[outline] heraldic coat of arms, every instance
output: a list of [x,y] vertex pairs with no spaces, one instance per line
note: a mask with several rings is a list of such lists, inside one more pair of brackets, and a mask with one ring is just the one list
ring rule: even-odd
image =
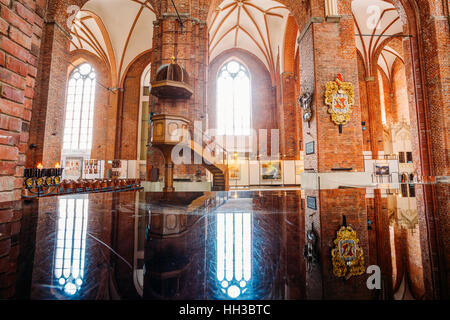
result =
[[354,87],[352,83],[348,82],[344,82],[341,74],[338,74],[335,81],[331,81],[326,84],[325,103],[328,107],[328,113],[330,113],[333,121],[337,125],[343,125],[347,124],[350,120],[350,115],[352,112],[351,108],[354,103]]
[[363,251],[359,244],[359,240],[357,237],[356,232],[349,226],[342,226],[337,233],[337,237],[334,241],[335,246],[332,250],[332,256],[333,272],[336,277],[344,277],[348,279],[352,276],[360,275],[365,272]]

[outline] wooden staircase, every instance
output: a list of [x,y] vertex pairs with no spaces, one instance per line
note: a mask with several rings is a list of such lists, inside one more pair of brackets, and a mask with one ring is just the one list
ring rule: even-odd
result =
[[[160,149],[164,156],[166,162],[165,171],[165,183],[164,192],[173,192],[173,163],[171,154],[174,146],[180,144],[185,145],[195,153],[201,157],[203,166],[213,175],[213,182],[212,191],[225,191],[229,190],[228,164],[228,152],[213,139],[200,130],[194,127],[189,120],[181,116],[160,114],[152,116],[152,122],[151,145]],[[200,137],[201,142],[197,143],[189,137],[196,137]]]
[[[205,146],[201,146],[193,140],[184,141],[189,147],[193,151],[197,154],[202,157],[202,164],[213,176],[213,180],[212,191],[229,191],[228,165],[226,163],[228,157],[227,153],[223,148],[216,144],[206,146],[206,142],[202,144]],[[216,148],[221,149],[223,155],[222,160],[223,164],[217,163],[215,157],[215,153]]]

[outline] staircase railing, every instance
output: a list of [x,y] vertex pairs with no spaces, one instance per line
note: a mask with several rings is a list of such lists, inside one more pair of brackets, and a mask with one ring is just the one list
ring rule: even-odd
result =
[[[201,145],[203,149],[207,149],[211,151],[210,152],[211,156],[215,159],[217,159],[216,151],[219,150],[220,154],[222,154],[222,158],[223,164],[228,166],[228,164],[229,152],[222,146],[218,143],[216,142],[215,138],[212,137],[208,135],[194,126],[190,125],[189,128],[190,129],[191,137],[196,137],[195,133],[200,134],[201,138]],[[196,142],[194,139],[192,140]]]

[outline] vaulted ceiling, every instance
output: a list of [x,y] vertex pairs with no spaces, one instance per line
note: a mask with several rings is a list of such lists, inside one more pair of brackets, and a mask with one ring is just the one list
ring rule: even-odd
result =
[[[95,54],[109,66],[116,83],[120,83],[130,63],[140,54],[152,48],[153,22],[156,18],[154,10],[147,0],[89,0],[76,17],[71,31],[72,35],[71,50],[83,49]],[[224,0],[215,10],[209,21],[209,52],[211,61],[224,51],[234,48],[244,49],[256,55],[273,75],[275,72],[278,54],[282,57],[283,44],[289,11],[285,6],[275,0]],[[374,54],[388,35],[402,34],[403,26],[396,9],[391,3],[381,0],[353,0],[352,7],[356,28],[356,45],[362,56],[367,70],[370,74],[370,66],[374,58]],[[402,59],[401,55],[389,46],[384,46],[377,62],[388,77],[390,77],[392,66],[397,58]]]
[[[389,36],[402,34],[403,30],[403,25],[400,19],[397,9],[389,2],[380,0],[354,0],[352,3],[352,10],[355,18],[356,32],[356,45],[363,58],[366,69],[369,75],[371,71],[369,66],[371,66],[373,61],[375,53]],[[384,46],[377,62],[384,72],[390,79],[393,64],[397,58],[403,59],[399,53],[389,46]]]
[[270,0],[224,0],[216,9],[209,22],[210,49],[210,59],[212,61],[217,56],[228,49],[239,48],[246,50],[254,54],[265,64],[269,71],[273,72],[276,67],[276,61],[279,50],[281,57],[281,53],[289,10],[283,5],[276,1]]
[[79,49],[86,50],[96,55],[108,65],[109,65],[114,78],[119,84],[123,77],[130,63],[140,54],[152,48],[153,28],[153,22],[156,18],[153,8],[149,4],[147,0],[90,0],[84,5],[82,9],[77,15],[71,31],[73,37],[71,44],[71,51]]

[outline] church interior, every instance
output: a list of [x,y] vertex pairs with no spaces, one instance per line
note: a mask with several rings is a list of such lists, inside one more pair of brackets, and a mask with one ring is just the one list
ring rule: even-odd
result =
[[447,0],[0,0],[0,299],[63,300],[441,300],[449,299],[450,237],[449,207],[450,131],[450,24]]

